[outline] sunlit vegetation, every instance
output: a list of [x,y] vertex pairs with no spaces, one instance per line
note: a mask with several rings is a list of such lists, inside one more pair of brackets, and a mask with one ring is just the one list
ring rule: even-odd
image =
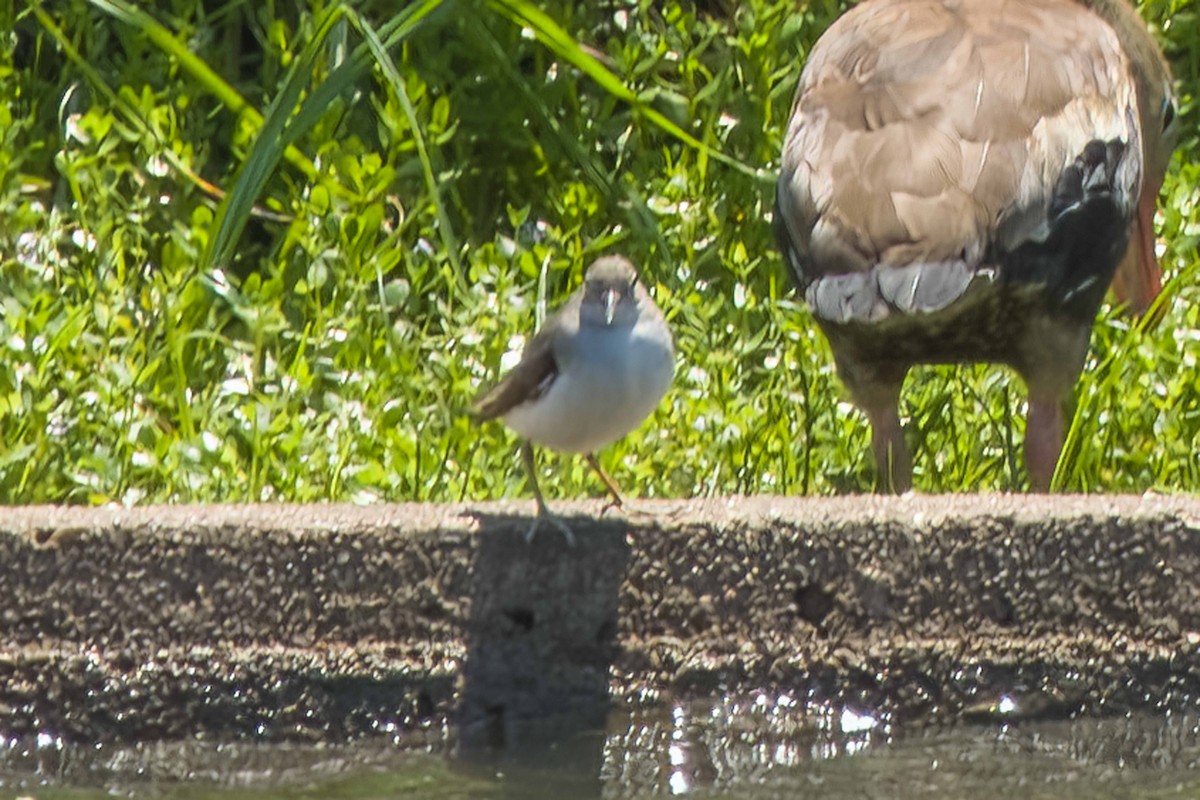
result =
[[[514,438],[500,424],[476,428],[463,413],[543,313],[579,284],[584,264],[599,253],[621,251],[636,261],[674,327],[680,360],[675,386],[643,428],[602,453],[602,462],[633,495],[674,496],[743,493],[827,494],[869,490],[874,483],[866,423],[836,379],[827,347],[791,288],[771,238],[769,215],[783,130],[804,52],[844,6],[831,0],[541,2],[287,3],[36,0],[0,6],[0,247],[0,503],[57,502],[483,500],[525,493]],[[1160,235],[1167,287],[1156,316],[1141,324],[1106,308],[1097,329],[1058,483],[1068,490],[1195,491],[1200,487],[1200,170],[1197,157],[1200,16],[1191,0],[1153,0],[1142,7],[1175,62],[1180,89],[1182,143],[1164,189]],[[979,366],[914,373],[904,399],[919,488],[930,491],[1022,489],[1023,388],[1006,370]],[[581,459],[543,458],[548,498],[601,493]]]

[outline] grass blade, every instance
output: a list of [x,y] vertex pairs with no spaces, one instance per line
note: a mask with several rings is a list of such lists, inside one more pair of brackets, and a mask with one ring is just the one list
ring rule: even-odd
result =
[[591,78],[605,91],[630,105],[651,123],[676,139],[701,153],[761,182],[773,184],[777,176],[747,164],[695,138],[655,109],[645,103],[602,63],[586,51],[560,26],[550,17],[527,0],[489,0],[488,4],[512,23],[530,29],[540,41],[557,55]]
[[[138,30],[165,53],[169,55],[204,88],[235,114],[247,117],[257,126],[263,126],[263,115],[234,88],[214,71],[170,31],[147,13],[123,0],[88,0],[92,5]],[[310,179],[315,179],[317,172],[316,166],[298,149],[291,147],[286,150],[287,159]]]
[[[374,62],[369,45],[362,44],[355,48],[345,62],[337,66],[327,77],[305,100],[291,121],[283,136],[283,142],[289,145],[311,128],[332,103],[368,72]],[[378,38],[382,41],[384,50],[390,50],[416,31],[417,28],[431,21],[435,12],[448,9],[455,4],[455,0],[423,0],[407,7],[378,31]]]
[[[226,264],[247,221],[249,211],[261,192],[285,149],[317,121],[333,99],[367,69],[369,47],[359,45],[342,67],[334,70],[326,81],[301,105],[300,99],[310,74],[334,25],[344,18],[351,18],[346,5],[331,6],[320,19],[313,37],[290,68],[283,85],[266,112],[264,126],[225,201],[220,204],[214,221],[215,231],[202,262],[205,270]],[[389,44],[394,45],[418,29],[444,0],[425,0],[406,8],[388,28],[391,32]]]
[[226,265],[248,220],[250,211],[287,146],[282,137],[290,116],[297,104],[326,38],[343,13],[341,6],[333,6],[321,18],[313,37],[290,67],[281,89],[265,112],[263,126],[228,195],[218,206],[214,219],[214,232],[201,263],[204,272]]
[[367,22],[352,12],[347,13],[362,34],[369,49],[383,73],[385,80],[399,101],[411,129],[427,190],[434,205],[438,223],[438,231],[455,274],[453,279],[461,280],[462,272],[458,257],[459,245],[445,207],[416,113],[408,94],[404,80],[379,36]]

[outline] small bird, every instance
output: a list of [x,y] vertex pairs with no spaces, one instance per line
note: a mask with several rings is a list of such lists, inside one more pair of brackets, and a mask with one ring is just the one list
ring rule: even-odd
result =
[[594,451],[631,432],[655,409],[669,387],[674,371],[673,337],[663,315],[639,281],[633,265],[622,256],[606,256],[598,259],[588,267],[583,285],[543,326],[526,346],[520,362],[472,405],[472,415],[481,421],[499,418],[523,438],[522,457],[537,507],[537,516],[525,536],[530,542],[541,520],[549,520],[573,544],[575,539],[569,527],[548,511],[537,481],[533,442],[563,452],[582,453],[601,479],[616,506],[622,505],[619,487],[601,468]]
[[880,490],[905,491],[911,488],[911,460],[897,411],[901,387],[910,366],[929,363],[993,362],[1009,365],[1022,377],[1029,391],[1025,457],[1033,489],[1049,490],[1063,444],[1063,405],[1082,371],[1095,316],[1109,285],[1136,311],[1143,312],[1161,289],[1152,228],[1156,202],[1174,141],[1175,102],[1164,56],[1128,0],[864,0],[837,20],[814,45],[802,72],[783,148],[774,219],[776,236],[789,268],[831,347],[840,377],[869,419]]

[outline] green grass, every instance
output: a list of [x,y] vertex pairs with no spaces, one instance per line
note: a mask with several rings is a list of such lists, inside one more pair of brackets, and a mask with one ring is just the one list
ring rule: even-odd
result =
[[[44,0],[42,5],[0,2],[1,44],[0,199],[0,503],[65,502],[476,500],[526,495],[514,437],[499,424],[475,428],[463,412],[531,329],[535,315],[578,286],[584,264],[602,252],[621,251],[636,260],[674,327],[680,359],[675,384],[654,418],[601,457],[631,495],[676,496],[740,493],[826,494],[868,490],[874,483],[865,418],[849,404],[811,317],[791,291],[767,223],[782,134],[803,55],[843,4],[787,0],[542,3],[541,10],[518,0],[402,4],[176,2],[135,7],[119,0]],[[1168,46],[1181,84],[1183,141],[1164,190],[1161,236],[1169,281],[1162,319],[1145,331],[1107,310],[1099,323],[1060,480],[1066,490],[1195,491],[1200,487],[1200,163],[1197,158],[1200,15],[1190,0],[1152,0],[1143,9]],[[917,487],[932,491],[1022,489],[1023,388],[1003,369],[967,367],[921,370],[909,380],[903,407],[914,448]],[[548,457],[543,484],[551,498],[601,494],[581,459]]]

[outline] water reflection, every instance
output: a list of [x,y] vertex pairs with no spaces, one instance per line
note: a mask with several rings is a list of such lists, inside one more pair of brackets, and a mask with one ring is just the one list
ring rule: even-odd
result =
[[[604,746],[602,782],[607,788],[625,787],[652,795],[680,795],[706,788],[760,783],[782,768],[792,768],[817,761],[850,756],[889,740],[890,728],[885,715],[847,707],[801,704],[788,694],[773,696],[762,693],[750,696],[726,698],[719,702],[677,703],[671,706],[614,716]],[[619,790],[606,796],[628,796]]]
[[849,797],[1001,799],[1182,798],[1200,797],[1200,715],[1178,714],[1072,721],[1009,721],[947,728],[899,728],[884,714],[863,708],[811,705],[785,695],[759,694],[609,713],[605,719],[530,723],[500,747],[465,748],[451,728],[435,728],[396,743],[382,737],[348,745],[291,745],[182,743],[103,748],[66,746],[50,732],[29,742],[0,741],[0,793],[26,793],[40,798],[78,798],[77,787],[103,788],[106,793],[143,797],[176,796],[185,784],[188,798],[226,798],[268,791],[275,797],[423,797],[466,800],[568,800],[572,799],[639,800],[673,797],[824,800]]
[[[611,714],[604,729],[557,742],[544,749],[491,754],[497,769],[490,775],[497,797],[549,798],[568,797],[634,800],[683,796],[732,797],[749,800],[781,797],[817,800],[861,796],[903,799],[923,797],[1022,798],[1163,797],[1200,797],[1200,718],[1195,715],[1137,716],[1099,720],[1023,721],[1015,718],[987,725],[898,730],[887,715],[857,707],[803,704],[788,695],[758,695],[691,702]],[[598,773],[589,773],[589,747],[599,747]]]

